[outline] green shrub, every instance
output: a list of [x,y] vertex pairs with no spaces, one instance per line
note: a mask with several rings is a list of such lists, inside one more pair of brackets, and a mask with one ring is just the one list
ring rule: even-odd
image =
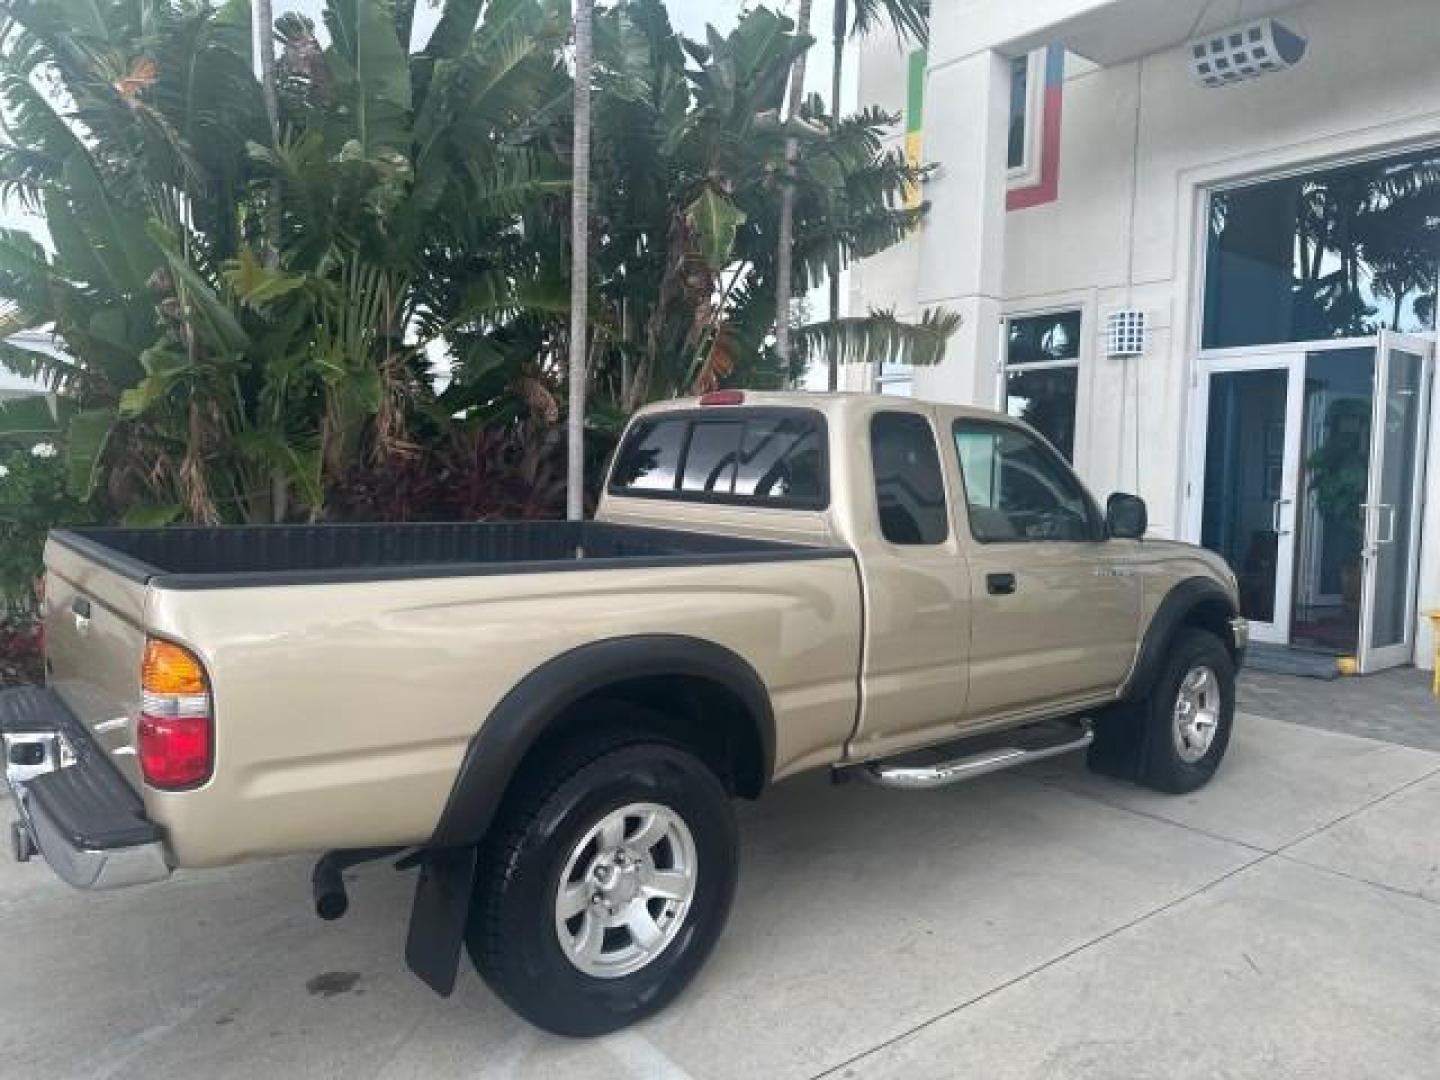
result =
[[43,571],[43,548],[48,530],[93,521],[89,505],[70,494],[67,488],[67,468],[63,455],[53,443],[41,442],[28,447],[0,447],[0,597],[11,610],[32,611],[37,603],[36,583]]

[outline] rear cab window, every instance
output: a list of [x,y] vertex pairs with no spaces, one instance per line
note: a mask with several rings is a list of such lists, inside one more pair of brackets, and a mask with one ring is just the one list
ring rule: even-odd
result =
[[828,434],[824,416],[808,409],[748,409],[729,408],[660,414],[637,421],[625,435],[607,489],[612,496],[667,499],[789,509],[825,510],[829,504]]
[[880,528],[885,540],[892,544],[906,546],[928,546],[944,544],[950,536],[944,479],[934,431],[926,418],[915,413],[881,412],[872,416],[870,432],[872,466]]

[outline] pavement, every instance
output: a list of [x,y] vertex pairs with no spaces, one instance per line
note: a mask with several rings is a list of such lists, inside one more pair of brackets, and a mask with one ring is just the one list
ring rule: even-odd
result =
[[1432,674],[1407,666],[1369,676],[1322,680],[1296,677],[1244,669],[1239,682],[1238,701],[1241,710],[1273,718],[1440,752],[1440,702],[1431,694]]
[[412,879],[380,865],[352,873],[351,915],[326,925],[308,913],[308,862],[294,859],[177,877],[143,889],[96,895],[68,891],[40,864],[0,863],[4,956],[0,970],[0,1076],[22,1078],[489,1078],[717,1080],[728,1078],[1125,1078],[1437,1078],[1440,1065],[1440,753],[1245,714],[1218,779],[1191,797],[1165,797],[1087,774],[1078,760],[1060,760],[930,794],[906,794],[803,777],[742,808],[743,877],[730,925],[710,963],[679,1003],[643,1026],[593,1042],[544,1036],[511,1016],[468,970],[451,1000],[436,999],[405,971],[401,953]]

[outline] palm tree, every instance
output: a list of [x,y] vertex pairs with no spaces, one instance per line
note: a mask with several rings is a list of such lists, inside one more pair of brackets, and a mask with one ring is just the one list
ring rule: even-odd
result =
[[567,519],[574,521],[582,520],[584,512],[584,436],[586,397],[589,286],[588,282],[591,121],[591,94],[594,0],[576,0],[575,19],[574,131],[573,140],[571,308],[568,378],[567,459]]
[[[626,0],[599,16],[595,128],[593,311],[594,416],[623,417],[649,401],[737,385],[757,389],[791,385],[811,360],[827,354],[854,359],[881,351],[890,359],[923,365],[937,361],[955,324],[939,312],[907,325],[887,313],[791,330],[789,361],[779,357],[771,342],[783,280],[803,289],[817,287],[833,254],[847,261],[865,258],[904,240],[923,217],[924,209],[905,206],[904,193],[927,174],[884,145],[884,134],[896,118],[874,108],[829,125],[821,101],[813,96],[784,124],[779,117],[796,58],[813,43],[769,7],[751,7],[728,35],[711,28],[703,42],[677,37],[661,0]],[[792,243],[778,245],[783,186],[792,190]],[[777,270],[782,251],[790,254],[791,271]]]
[[[262,96],[271,137],[269,145],[273,148],[278,145],[280,137],[279,112],[274,45],[274,21],[272,0],[256,0],[255,13],[255,45],[259,51],[259,62]],[[278,266],[282,211],[278,181],[271,184],[264,216],[267,249],[266,256],[267,264],[272,267]]]
[[[786,143],[786,179],[782,192],[781,214],[777,255],[776,324],[776,352],[782,364],[788,364],[791,358],[790,321],[793,286],[793,247],[795,191],[795,166],[798,154],[798,141],[792,136]],[[788,114],[792,121],[799,115],[804,97],[804,86],[808,48],[795,60],[790,77]],[[809,37],[813,0],[801,0],[796,29],[797,36]]]
[[[890,24],[902,45],[907,39],[922,47],[928,44],[930,0],[833,0],[832,33],[832,79],[830,105],[832,118],[841,116],[841,97],[845,46],[847,39],[865,37],[882,23]],[[840,295],[840,263],[838,258],[831,261],[828,276],[828,317],[833,323],[839,319]],[[832,356],[829,366],[828,384],[832,391],[838,388],[838,358]]]

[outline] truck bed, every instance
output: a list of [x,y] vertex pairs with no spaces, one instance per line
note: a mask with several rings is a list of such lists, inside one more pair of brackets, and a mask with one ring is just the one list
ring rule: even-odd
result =
[[53,541],[132,581],[170,589],[194,589],[601,569],[767,562],[850,556],[848,549],[792,544],[722,535],[594,522],[534,522],[488,523],[338,524],[297,526],[177,527],[158,529],[86,528],[55,532]]

